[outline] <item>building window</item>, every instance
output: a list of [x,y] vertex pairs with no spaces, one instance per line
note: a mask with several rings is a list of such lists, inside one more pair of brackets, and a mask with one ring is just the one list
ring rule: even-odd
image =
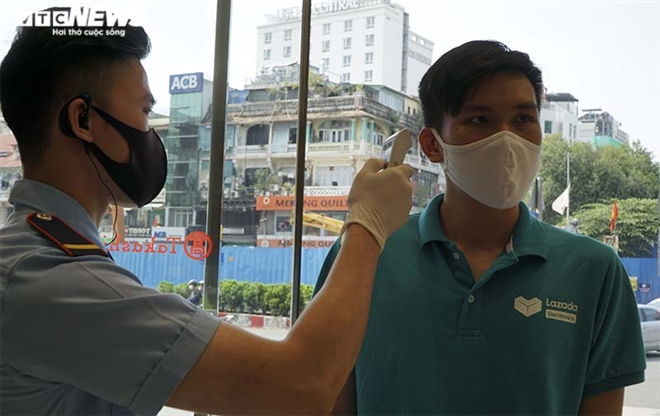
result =
[[345,55],[347,56],[343,56],[343,66],[345,67],[349,67],[351,64],[351,56],[349,55]]
[[322,61],[322,69],[325,70],[329,69],[330,63],[330,58],[323,58]]
[[269,49],[265,49],[264,52],[264,60],[270,60],[271,58],[271,50]]
[[329,35],[331,30],[331,24],[327,23],[328,24],[323,24],[322,31],[323,29],[323,35]]
[[283,56],[286,57],[290,57],[291,55],[291,46],[284,46],[283,49]]
[[365,64],[373,64],[374,57],[374,53],[372,52],[367,52],[369,53],[365,53]]
[[272,33],[269,32],[264,34],[264,43],[266,44],[270,44],[272,41]]
[[264,124],[251,126],[248,130],[247,135],[247,145],[268,145],[269,126]]
[[548,134],[552,134],[552,121],[545,121],[544,124],[544,133]]
[[367,17],[367,22],[366,27],[369,28],[374,28],[375,26],[375,17],[373,16],[369,17]]
[[322,142],[329,143],[337,143],[349,141],[351,140],[351,129],[319,129],[319,138]]
[[343,75],[342,73],[341,80],[343,82],[350,82],[350,73],[344,73]]
[[288,144],[296,144],[297,142],[297,127],[294,127],[289,129]]
[[322,52],[329,52],[330,50],[330,41],[328,40],[326,40],[322,42]]
[[373,71],[371,70],[366,70],[364,74],[364,81],[367,82],[372,82],[373,80]]
[[286,41],[290,41],[292,38],[292,30],[290,29],[288,29],[284,31],[284,40]]
[[374,144],[381,146],[382,146],[384,135],[380,133],[374,133],[373,140]]
[[352,38],[348,37],[349,38],[344,38],[344,49],[351,49],[352,43]]
[[372,46],[374,45],[374,41],[375,35],[373,34],[368,34],[370,35],[366,35],[366,39],[365,44],[367,46]]
[[352,20],[347,20],[345,21],[344,22],[344,31],[347,32],[351,31],[352,29]]

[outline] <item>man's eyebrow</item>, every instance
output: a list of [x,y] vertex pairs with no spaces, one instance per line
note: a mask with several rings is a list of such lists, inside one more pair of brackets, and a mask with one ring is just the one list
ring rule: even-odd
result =
[[[473,103],[475,104],[465,104],[462,109],[462,111],[491,111],[494,109],[491,107],[483,104],[479,104]],[[514,106],[514,109],[519,110],[537,110],[538,108],[535,102],[531,101],[520,103]]]
[[521,103],[515,106],[515,109],[532,110],[537,110],[538,108],[537,104],[536,103],[532,101],[528,101],[528,102]]
[[481,104],[465,104],[462,109],[464,111],[491,111],[492,109],[491,107]]

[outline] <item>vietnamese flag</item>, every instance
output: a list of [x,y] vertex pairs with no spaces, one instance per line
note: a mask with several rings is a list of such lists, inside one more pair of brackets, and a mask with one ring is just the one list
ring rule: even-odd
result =
[[610,232],[613,232],[616,226],[616,220],[619,214],[618,209],[617,199],[614,200],[614,201],[612,213],[610,223]]

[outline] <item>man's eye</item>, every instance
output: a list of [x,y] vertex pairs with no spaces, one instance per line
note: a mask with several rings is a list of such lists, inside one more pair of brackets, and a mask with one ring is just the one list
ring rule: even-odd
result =
[[484,124],[488,122],[488,120],[486,117],[482,116],[478,116],[470,119],[469,122],[475,124]]
[[152,114],[152,109],[148,108],[149,109],[145,109],[143,110],[144,114],[148,116]]
[[536,118],[534,116],[530,115],[521,115],[518,117],[518,121],[521,122],[525,123],[536,122]]

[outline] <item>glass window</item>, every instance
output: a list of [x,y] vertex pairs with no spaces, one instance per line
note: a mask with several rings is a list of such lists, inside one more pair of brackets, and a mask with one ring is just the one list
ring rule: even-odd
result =
[[270,44],[272,41],[272,33],[265,33],[264,36],[264,43],[266,44]]
[[345,67],[349,67],[351,64],[351,57],[350,55],[347,55],[343,56],[343,66]]
[[351,74],[349,73],[343,73],[341,77],[341,82],[347,83],[350,82],[351,76]]
[[343,43],[344,49],[351,49],[352,42],[352,38],[348,37],[349,38],[344,38],[344,42]]
[[265,49],[264,52],[264,60],[270,60],[271,58],[271,49]]
[[544,133],[548,134],[552,134],[552,121],[545,121],[544,124]]
[[373,64],[374,58],[374,53],[372,52],[368,52],[366,53],[365,54],[365,64]]
[[284,46],[283,49],[283,56],[286,57],[290,57],[291,55],[291,46]]
[[364,72],[364,81],[367,82],[372,82],[373,80],[373,70],[368,70]]
[[292,30],[290,29],[288,29],[284,31],[284,41],[290,41],[292,38]]
[[369,28],[374,28],[375,24],[375,17],[373,16],[369,16],[371,17],[367,17],[366,22],[366,27]]
[[324,35],[329,35],[331,30],[331,24],[329,23],[325,23],[327,24],[323,24],[322,29],[323,36]]
[[322,43],[322,52],[329,52],[330,50],[330,40],[324,40]]
[[351,31],[352,29],[352,20],[347,20],[345,21],[344,22],[344,31],[347,32]]
[[367,34],[365,40],[365,45],[368,46],[374,46],[375,36],[374,34]]

